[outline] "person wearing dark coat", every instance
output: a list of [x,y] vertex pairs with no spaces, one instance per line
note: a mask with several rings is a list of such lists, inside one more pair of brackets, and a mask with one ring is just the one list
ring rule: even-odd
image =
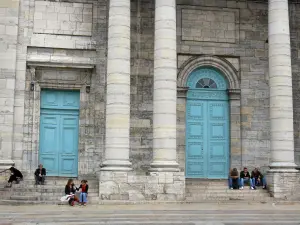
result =
[[44,184],[44,183],[46,175],[46,169],[42,167],[44,166],[41,164],[40,163],[39,168],[37,168],[34,174],[35,175],[35,179],[36,185],[40,184],[40,182],[43,186]]
[[78,203],[79,199],[75,195],[76,190],[78,190],[78,188],[76,188],[75,183],[74,185],[73,179],[69,179],[66,186],[65,187],[65,194],[68,195],[72,195],[74,196],[70,197],[69,201],[69,205],[74,206],[74,205],[77,200]]
[[12,167],[9,169],[11,173],[10,179],[9,177],[8,184],[7,183],[6,187],[10,187],[12,186],[12,182],[16,181],[14,182],[19,183],[19,181],[23,179],[23,176],[21,172],[17,169],[13,167]]

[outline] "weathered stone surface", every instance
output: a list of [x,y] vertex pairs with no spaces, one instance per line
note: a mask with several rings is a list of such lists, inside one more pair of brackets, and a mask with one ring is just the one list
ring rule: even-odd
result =
[[[101,171],[99,178],[100,178],[99,185],[99,195],[101,200],[125,200],[124,198],[129,198],[127,200],[137,201],[144,200],[160,200],[158,201],[183,200],[185,197],[185,178],[178,178],[181,176],[183,177],[183,173],[159,172],[152,173],[149,175],[140,175],[133,172],[123,172]],[[118,179],[122,176],[130,179]],[[176,177],[177,181],[173,181],[173,177]],[[159,181],[159,177],[165,178]]]

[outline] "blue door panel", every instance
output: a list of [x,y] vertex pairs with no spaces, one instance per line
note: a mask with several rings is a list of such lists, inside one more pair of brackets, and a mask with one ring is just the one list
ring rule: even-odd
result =
[[208,101],[209,116],[208,123],[208,131],[209,135],[208,140],[209,149],[208,154],[209,152],[208,161],[209,170],[208,178],[226,178],[228,173],[229,162],[229,127],[228,120],[229,122],[228,113],[228,101]]
[[60,160],[60,175],[64,175],[68,174],[72,175],[77,173],[77,169],[78,147],[78,116],[68,116],[64,115],[62,116],[61,117],[61,146],[62,148],[59,154]]
[[186,107],[186,178],[199,178],[222,179],[227,177],[229,165],[229,128],[228,101],[206,100],[188,99]]
[[78,110],[80,106],[80,100],[79,102],[80,96],[80,92],[78,91],[63,91],[46,89],[42,91],[41,96],[41,108],[46,109],[69,109]]
[[47,170],[47,175],[52,176],[61,176],[76,177],[78,174],[78,141],[79,111],[73,109],[79,107],[79,92],[71,91],[65,91],[43,90],[41,94],[41,107],[40,130],[40,150],[39,157],[41,162]]
[[40,161],[44,166],[47,170],[48,175],[57,175],[58,161],[57,156],[58,158],[59,146],[58,140],[59,138],[59,116],[55,115],[53,115],[41,114],[40,127]]
[[192,178],[197,178],[195,177],[201,178],[206,177],[207,170],[206,152],[203,150],[206,149],[206,141],[205,143],[206,135],[206,122],[204,114],[206,110],[206,104],[204,101],[190,100],[187,104],[187,110],[186,108],[187,113],[186,120],[187,118],[186,139],[187,152],[186,157],[186,173],[187,177]]

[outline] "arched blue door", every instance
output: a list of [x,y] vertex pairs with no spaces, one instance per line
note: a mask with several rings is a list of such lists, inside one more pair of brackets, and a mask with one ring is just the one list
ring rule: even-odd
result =
[[209,67],[205,68],[200,68],[193,71],[188,78],[187,85],[189,88],[187,95],[186,116],[186,178],[201,178],[218,179],[227,178],[229,166],[229,108],[227,91],[227,83],[226,81],[219,71],[212,68]]

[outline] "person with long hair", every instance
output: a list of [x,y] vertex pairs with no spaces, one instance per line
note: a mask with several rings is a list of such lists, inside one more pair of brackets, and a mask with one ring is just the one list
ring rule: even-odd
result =
[[12,186],[12,182],[16,181],[15,182],[17,183],[24,178],[23,177],[23,176],[21,172],[17,169],[13,167],[12,167],[9,169],[11,173],[10,179],[9,177],[8,184],[7,183],[6,187],[10,187]]
[[78,201],[78,199],[76,195],[75,197],[75,193],[77,189],[73,181],[73,179],[69,179],[65,187],[65,194],[68,195],[72,195],[69,200],[69,202],[68,200],[70,206],[74,206],[76,201],[77,203]]

